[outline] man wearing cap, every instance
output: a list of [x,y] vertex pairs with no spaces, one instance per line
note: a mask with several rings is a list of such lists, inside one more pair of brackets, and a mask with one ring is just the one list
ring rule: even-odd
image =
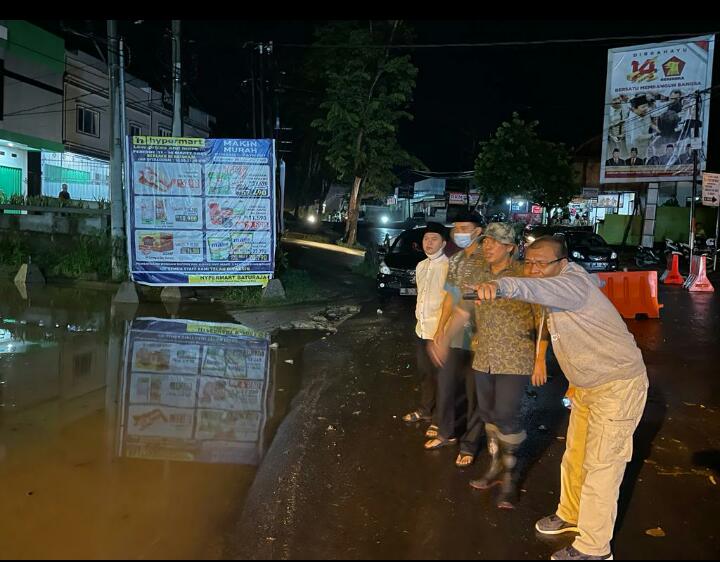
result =
[[443,225],[435,222],[428,222],[422,240],[423,250],[428,257],[416,265],[417,300],[416,304],[417,368],[422,377],[421,388],[421,406],[402,417],[405,422],[413,422],[432,419],[435,410],[437,379],[437,369],[432,363],[428,354],[428,346],[435,335],[440,318],[445,292],[444,288],[448,269],[448,259],[444,252],[447,241],[447,230]]
[[647,397],[648,379],[641,351],[615,307],[600,290],[595,278],[578,265],[567,261],[567,246],[561,239],[541,236],[526,249],[525,274],[538,279],[501,278],[476,286],[478,299],[491,302],[500,295],[506,301],[536,303],[547,307],[549,330],[555,355],[574,392],[564,454],[562,459],[560,500],[556,512],[538,521],[535,527],[541,534],[552,535],[573,532],[580,533],[572,545],[552,554],[552,560],[605,560],[613,558],[610,547],[617,511],[617,500],[626,465],[632,456],[633,434],[642,416]]
[[[450,348],[447,359],[438,373],[438,379],[436,425],[431,427],[426,435],[429,439],[425,444],[425,449],[430,450],[456,443],[460,436],[460,450],[454,464],[461,468],[471,465],[478,452],[479,444],[484,432],[483,424],[476,414],[474,377],[472,371],[472,345],[473,333],[472,322],[468,321],[462,330],[450,340]],[[452,234],[453,242],[463,250],[450,257],[441,318],[434,339],[438,340],[443,336],[454,307],[461,302],[463,286],[475,284],[478,273],[485,264],[479,241],[485,223],[482,216],[475,212],[463,211],[454,218]]]
[[[464,300],[454,310],[447,332],[450,336],[459,331],[473,314],[475,319],[475,352],[472,365],[475,379],[478,415],[484,424],[488,437],[488,450],[491,456],[490,465],[482,478],[469,482],[473,488],[485,490],[499,484],[501,488],[496,504],[498,508],[510,509],[514,508],[516,482],[514,476],[517,450],[526,437],[520,421],[520,405],[526,386],[536,372],[536,360],[544,365],[544,346],[540,345],[542,309],[516,300],[497,301],[488,306],[475,306],[474,300]],[[485,263],[477,272],[476,283],[523,275],[523,268],[514,258],[517,248],[514,231],[511,225],[503,223],[491,223],[481,238]],[[431,351],[435,363],[443,365],[448,354],[448,340],[444,338],[434,344]],[[534,383],[543,383],[537,379],[544,371],[534,378]]]

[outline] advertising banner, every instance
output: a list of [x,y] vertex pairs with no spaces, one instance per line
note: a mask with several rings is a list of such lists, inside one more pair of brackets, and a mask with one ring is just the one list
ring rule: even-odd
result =
[[[706,90],[711,86],[714,45],[714,35],[707,35],[690,39],[638,46],[609,49],[608,56],[603,142],[600,179],[600,183],[626,183],[656,181],[688,181],[692,179],[693,165],[693,148],[698,148],[699,171],[705,169],[710,105],[710,92]],[[698,125],[698,138],[693,140]]]
[[172,138],[166,137],[131,137],[129,144],[128,183],[127,196],[128,251],[132,279],[140,284],[169,286],[192,285],[266,285],[274,270],[275,226],[276,217],[274,140]]

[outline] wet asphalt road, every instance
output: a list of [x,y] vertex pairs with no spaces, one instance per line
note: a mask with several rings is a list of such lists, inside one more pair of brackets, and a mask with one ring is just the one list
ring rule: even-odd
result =
[[[287,418],[283,422],[251,488],[239,524],[225,546],[225,553],[234,558],[323,559],[545,559],[572,539],[545,539],[534,533],[533,522],[555,510],[559,495],[559,468],[569,413],[560,402],[568,383],[554,365],[552,381],[525,400],[524,409],[529,438],[520,453],[522,497],[515,512],[499,511],[492,501],[493,493],[472,490],[468,485],[488,459],[486,452],[471,468],[457,469],[453,463],[457,450],[423,451],[422,424],[405,425],[399,417],[415,405],[419,394],[412,348],[412,302],[395,300],[378,316],[376,302],[367,303],[362,314],[344,325],[336,336],[308,345],[295,369],[302,372],[303,385]],[[679,288],[662,288],[661,300],[665,305],[661,320],[638,320],[628,322],[644,353],[651,383],[648,405],[636,435],[634,455],[626,473],[613,548],[617,559],[714,559],[720,555],[720,534],[716,519],[720,503],[720,390],[719,368],[720,298],[712,294],[691,295]],[[647,529],[662,528],[665,537],[648,536]]]
[[[142,418],[145,436],[128,431],[136,373],[120,360],[134,341],[128,335],[141,317],[169,318],[162,305],[144,304],[128,317],[110,313],[109,294],[47,288],[22,298],[12,285],[0,287],[0,478],[3,494],[0,506],[0,558],[355,559],[545,559],[569,540],[539,538],[533,530],[535,520],[554,511],[558,499],[560,462],[569,412],[560,403],[567,383],[554,365],[550,382],[524,401],[524,414],[529,437],[520,453],[521,499],[515,512],[496,510],[492,494],[471,490],[467,483],[485,466],[486,454],[467,470],[454,467],[455,450],[423,451],[423,425],[405,425],[399,418],[417,403],[419,387],[414,368],[413,301],[396,298],[381,306],[365,282],[343,293],[364,303],[361,313],[341,326],[337,335],[291,332],[272,339],[279,347],[267,351],[266,394],[258,427],[220,427],[215,437],[193,433],[191,437],[228,447],[243,444],[253,455],[230,462],[208,462],[192,457],[187,439],[164,441],[177,449],[153,449],[154,418]],[[662,320],[639,320],[628,323],[644,352],[651,384],[648,406],[636,435],[634,456],[626,475],[613,549],[617,559],[717,559],[720,555],[717,517],[720,507],[720,346],[720,297],[661,288]],[[214,346],[232,350],[238,343],[219,329],[232,320],[219,305],[187,303],[171,314],[176,319],[217,332]],[[290,261],[309,264],[312,275],[330,285],[349,281],[352,261],[302,249]],[[245,402],[223,406],[241,414],[240,422],[251,420]],[[194,333],[180,348],[186,358],[198,336]],[[167,350],[156,338],[150,350],[156,354]],[[666,536],[654,538],[645,533],[659,526]],[[203,418],[200,405],[192,415]]]

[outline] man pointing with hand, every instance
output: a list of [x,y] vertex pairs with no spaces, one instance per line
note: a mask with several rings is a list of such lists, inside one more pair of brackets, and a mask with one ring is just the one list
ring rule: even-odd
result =
[[549,535],[574,532],[580,533],[572,545],[553,554],[552,560],[612,560],[610,547],[617,510],[617,500],[626,465],[632,455],[632,436],[642,416],[647,397],[648,379],[641,352],[616,309],[600,290],[595,279],[578,265],[568,261],[566,244],[561,238],[541,237],[527,248],[525,266],[526,277],[506,277],[476,286],[478,301],[492,301],[499,297],[546,306],[548,315],[547,325],[558,363],[575,391],[561,469],[561,494],[557,512],[536,522],[536,531]]

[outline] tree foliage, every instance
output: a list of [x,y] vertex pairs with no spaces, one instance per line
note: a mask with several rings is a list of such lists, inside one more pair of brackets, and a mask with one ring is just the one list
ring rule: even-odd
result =
[[324,99],[320,105],[321,115],[311,123],[321,134],[320,144],[326,151],[326,160],[337,173],[339,180],[353,183],[346,235],[346,241],[355,243],[357,215],[362,195],[383,195],[389,193],[397,182],[394,170],[399,166],[419,163],[398,143],[398,130],[402,121],[413,119],[408,110],[412,97],[417,69],[407,55],[398,54],[387,46],[408,32],[398,21],[360,23],[344,22],[327,26],[319,32],[316,46],[320,49],[329,49],[323,61],[325,88]]
[[561,207],[566,205],[579,189],[573,168],[571,155],[564,145],[544,140],[538,137],[536,130],[537,121],[527,123],[514,113],[512,119],[501,124],[489,140],[481,144],[481,148],[475,164],[475,175],[484,196],[497,201],[513,195],[523,196],[545,207]]

